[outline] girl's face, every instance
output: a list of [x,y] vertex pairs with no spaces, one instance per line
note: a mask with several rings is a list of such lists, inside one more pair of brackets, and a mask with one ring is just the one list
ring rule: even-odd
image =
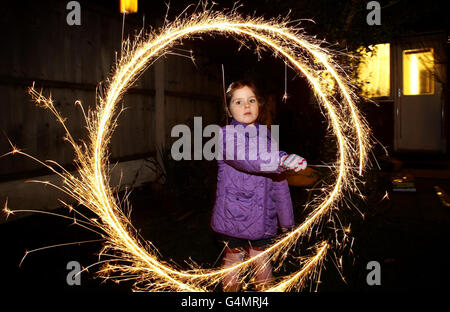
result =
[[259,114],[259,104],[255,95],[251,88],[245,86],[235,90],[233,93],[230,103],[230,110],[232,117],[237,121],[249,125],[253,125],[257,119]]

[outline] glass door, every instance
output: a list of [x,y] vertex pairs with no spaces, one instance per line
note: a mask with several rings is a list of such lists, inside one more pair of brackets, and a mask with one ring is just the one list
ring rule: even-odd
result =
[[396,124],[396,150],[439,152],[444,148],[442,130],[442,113],[441,84],[437,78],[441,75],[441,67],[437,65],[436,43],[425,41],[420,38],[416,38],[417,42],[409,42],[406,44],[399,44],[396,50],[397,66],[395,104]]

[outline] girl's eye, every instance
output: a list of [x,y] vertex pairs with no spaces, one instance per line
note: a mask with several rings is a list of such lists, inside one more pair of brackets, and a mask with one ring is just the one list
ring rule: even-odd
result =
[[250,100],[249,98],[249,103],[253,104],[256,103],[256,99],[255,98],[251,98]]
[[242,100],[235,100],[235,104],[238,105],[242,104]]

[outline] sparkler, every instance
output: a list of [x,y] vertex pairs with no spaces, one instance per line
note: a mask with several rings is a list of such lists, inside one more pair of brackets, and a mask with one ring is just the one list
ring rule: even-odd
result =
[[[78,210],[62,202],[79,216],[84,227],[100,233],[105,242],[100,254],[102,267],[97,271],[101,277],[119,281],[134,280],[134,291],[208,291],[214,289],[226,274],[237,269],[244,271],[243,280],[254,272],[253,263],[257,258],[265,256],[278,264],[277,271],[292,248],[300,237],[309,237],[320,222],[334,222],[333,214],[342,202],[344,192],[357,192],[357,174],[361,175],[367,164],[367,155],[370,147],[369,130],[355,104],[356,95],[352,92],[350,83],[332,57],[330,52],[289,24],[288,19],[265,20],[261,18],[242,17],[233,10],[227,13],[204,9],[203,12],[187,15],[163,27],[158,34],[152,33],[124,46],[123,55],[117,64],[115,72],[107,82],[105,90],[98,97],[97,107],[86,115],[83,111],[89,134],[89,143],[78,144],[72,137],[65,125],[65,120],[55,109],[51,97],[47,98],[32,87],[28,90],[35,102],[53,113],[66,132],[65,139],[74,147],[77,178],[53,161],[43,162],[21,151],[12,145],[12,151],[7,154],[20,154],[30,157],[50,169],[62,179],[62,186],[53,186],[71,196],[97,215],[98,219],[89,219]],[[128,201],[121,203],[116,200],[109,185],[109,164],[107,156],[107,148],[117,123],[117,104],[126,91],[157,58],[167,53],[183,39],[203,35],[222,35],[234,38],[243,44],[253,42],[259,50],[270,50],[308,80],[329,122],[331,133],[335,136],[338,148],[336,165],[326,166],[333,170],[336,182],[323,188],[323,194],[307,204],[312,210],[304,222],[290,232],[279,237],[277,241],[262,253],[239,264],[225,269],[205,269],[192,262],[188,270],[180,269],[174,264],[162,260],[156,247],[139,236],[126,213],[130,208]],[[326,253],[332,249],[332,243],[325,240],[315,245],[311,256],[299,259],[300,270],[276,280],[272,286],[268,286],[264,291],[277,291],[300,290],[310,281],[318,281]],[[326,71],[337,83],[342,102],[323,88],[324,80],[318,73]],[[346,230],[341,230],[345,238],[339,241],[336,234],[335,246],[340,248],[345,244]]]

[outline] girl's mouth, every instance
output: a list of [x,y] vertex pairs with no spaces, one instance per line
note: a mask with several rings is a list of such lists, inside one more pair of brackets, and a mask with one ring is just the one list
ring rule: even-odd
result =
[[243,114],[245,115],[251,115],[251,112],[247,112],[245,113]]

